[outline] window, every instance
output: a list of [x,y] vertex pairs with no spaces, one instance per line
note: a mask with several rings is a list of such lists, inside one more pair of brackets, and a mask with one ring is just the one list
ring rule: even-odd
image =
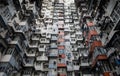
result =
[[44,45],[40,45],[40,48],[44,48]]
[[45,39],[41,39],[41,41],[45,41]]

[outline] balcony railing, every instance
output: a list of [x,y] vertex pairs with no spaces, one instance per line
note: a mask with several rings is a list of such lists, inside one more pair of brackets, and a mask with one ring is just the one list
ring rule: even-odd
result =
[[57,65],[53,63],[49,63],[49,68],[52,69],[56,69],[57,67]]
[[32,43],[28,44],[29,46],[29,47],[33,48],[37,48],[38,46],[38,42],[36,43]]
[[58,50],[58,54],[65,54],[65,50]]
[[74,70],[79,70],[79,65],[75,65],[73,66]]
[[73,71],[74,69],[73,70],[73,65],[67,65],[67,71]]
[[43,51],[44,52],[46,48],[46,46],[44,45],[39,45],[38,49],[40,50],[38,51]]
[[50,48],[57,48],[57,44],[55,43],[54,45],[54,43],[50,45]]
[[55,41],[54,40],[56,41],[58,38],[56,36],[52,36],[51,40]]
[[59,51],[60,50],[65,49],[65,46],[58,46]]
[[77,43],[76,42],[76,38],[71,38],[71,41],[69,41],[73,44]]
[[57,76],[57,72],[55,71],[54,73],[53,71],[51,72],[52,71],[48,72],[48,76]]
[[59,38],[58,41],[59,42],[64,42],[64,39],[63,38]]
[[48,61],[48,57],[43,54],[42,56],[38,56],[37,59],[39,61]]
[[83,67],[87,67],[88,66],[89,68],[90,64],[87,62],[81,62],[80,66]]
[[27,50],[26,53],[26,55],[31,57],[35,57],[36,51],[34,50]]
[[57,66],[58,67],[67,67],[65,59],[62,59],[58,61]]
[[41,38],[40,41],[40,43],[50,43],[50,40],[45,38]]
[[42,66],[42,64],[35,62],[35,65],[34,63],[35,70],[41,70]]
[[31,67],[35,66],[34,65],[34,58],[29,58],[25,60],[26,62],[24,66]]
[[32,38],[32,40],[39,40],[41,38],[39,36],[33,35]]

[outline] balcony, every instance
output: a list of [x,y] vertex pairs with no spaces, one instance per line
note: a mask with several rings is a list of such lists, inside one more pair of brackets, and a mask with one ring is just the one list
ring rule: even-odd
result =
[[[52,37],[53,35],[57,36],[58,34],[58,29],[56,27],[55,25],[55,27],[52,31],[51,33]],[[54,38],[54,37],[53,36],[53,38]]]
[[77,20],[73,22],[75,23],[73,24],[79,24],[79,21]]
[[36,51],[38,50],[34,49],[30,49],[26,50],[26,55],[30,57],[35,57]]
[[65,32],[69,32],[70,30],[70,28],[66,26],[64,29]]
[[26,69],[24,70],[23,71],[22,76],[31,76],[32,74],[32,70],[30,69],[31,70],[27,69]]
[[81,69],[87,67],[91,66],[90,65],[90,62],[89,64],[88,59],[89,61],[88,56],[86,53],[82,53],[84,54],[79,57],[81,57],[80,64]]
[[45,23],[52,23],[52,19],[45,19]]
[[36,57],[37,61],[48,61],[48,57],[44,54],[46,53],[39,53],[42,55],[39,55]]
[[58,44],[56,45],[60,46],[64,46],[65,44],[65,42],[58,42]]
[[75,71],[79,71],[79,65],[74,65],[73,67]]
[[58,50],[54,49],[51,49],[49,52],[49,57],[57,57],[58,55]]
[[65,54],[65,50],[58,50],[58,54]]
[[65,58],[67,56],[64,54],[59,54],[59,58]]
[[[81,26],[77,25],[76,24],[75,29],[79,30],[80,29],[81,29]],[[79,33],[79,31],[77,31],[78,33]],[[80,30],[80,34],[81,32]]]
[[59,15],[58,19],[63,20],[65,18],[60,16]]
[[41,69],[42,67],[43,69],[42,62],[38,61],[36,61],[34,65],[35,69],[35,70],[40,71]]
[[81,7],[85,7],[86,5],[86,3],[81,3],[81,5],[80,3]]
[[38,48],[38,43],[40,42],[36,41],[30,41],[28,45],[29,45],[30,48]]
[[49,63],[43,63],[43,67],[42,71],[48,71],[49,69],[48,70]]
[[57,49],[57,44],[55,43],[51,43],[50,46],[51,49]]
[[75,38],[76,36],[76,34],[74,33],[72,34],[70,34],[72,38]]
[[68,62],[67,65],[67,71],[73,71],[74,70],[73,65],[71,62]]
[[34,65],[34,60],[36,59],[32,58],[28,58],[25,60],[26,62],[24,66],[27,67],[33,67]]
[[58,71],[58,75],[56,76],[67,76],[66,69],[67,68],[59,68]]
[[58,35],[60,36],[64,36],[64,32],[62,31],[60,31]]
[[72,25],[70,28],[70,33],[76,32],[75,31],[75,29]]
[[70,42],[73,44],[77,43],[76,42],[76,39],[75,38],[71,38]]
[[47,30],[44,30],[46,29],[42,30],[41,35],[42,37],[46,37],[46,34],[48,33],[42,31],[46,31]]
[[67,67],[65,59],[59,59],[57,65],[58,68]]
[[49,63],[49,69],[57,69],[57,65],[56,60],[50,60]]
[[90,65],[88,62],[84,63],[86,62],[81,62],[80,67],[89,67]]
[[83,11],[84,13],[87,12],[87,8],[85,7],[84,7],[80,10]]
[[57,41],[58,37],[57,39],[57,36],[52,36],[51,41]]
[[64,36],[66,40],[70,40],[70,34],[69,33],[65,33],[65,36]]
[[30,39],[39,41],[40,37],[39,35],[32,35],[32,38]]
[[73,18],[74,20],[78,20],[78,18],[76,14]]
[[63,30],[64,29],[64,25],[59,23],[58,28],[59,30]]
[[92,21],[88,19],[86,21],[88,27],[90,27],[94,26],[94,25],[93,21]]
[[45,52],[46,48],[46,45],[40,44],[38,48],[39,52]]
[[55,7],[63,7],[65,5],[62,3],[55,3]]
[[38,28],[34,29],[33,30],[35,34],[41,34],[41,29],[37,27]]
[[38,76],[48,76],[47,72],[48,73],[49,72],[43,71],[45,72],[41,72]]
[[40,41],[40,43],[50,43],[50,40],[46,38],[41,38]]
[[[74,60],[78,60],[79,56],[78,54],[76,55],[75,53],[73,57]],[[72,57],[70,53],[69,58],[71,58]]]
[[76,48],[80,49],[84,49],[85,48],[84,44],[78,44],[78,47]]
[[57,75],[59,76],[67,76],[67,74],[60,73],[60,74]]
[[59,42],[64,42],[64,39],[63,38],[59,38],[58,41]]
[[61,50],[65,49],[65,46],[58,46],[58,49]]
[[50,71],[48,72],[48,76],[57,76],[57,72],[52,70],[52,72]]

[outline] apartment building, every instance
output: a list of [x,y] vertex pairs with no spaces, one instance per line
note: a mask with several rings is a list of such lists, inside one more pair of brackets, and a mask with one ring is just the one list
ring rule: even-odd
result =
[[119,76],[120,74],[119,69],[120,71],[120,51],[119,53],[120,45],[120,34],[119,30],[120,18],[119,12],[120,6],[120,0],[0,0],[0,76]]

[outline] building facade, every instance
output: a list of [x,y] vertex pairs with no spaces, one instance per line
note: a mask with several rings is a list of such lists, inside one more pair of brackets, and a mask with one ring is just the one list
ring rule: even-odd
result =
[[119,27],[120,21],[120,4],[119,0],[73,0],[69,1],[61,0],[0,0],[0,76],[120,76],[119,68],[120,70],[120,51],[119,53],[120,45],[120,31],[119,33],[120,25]]

